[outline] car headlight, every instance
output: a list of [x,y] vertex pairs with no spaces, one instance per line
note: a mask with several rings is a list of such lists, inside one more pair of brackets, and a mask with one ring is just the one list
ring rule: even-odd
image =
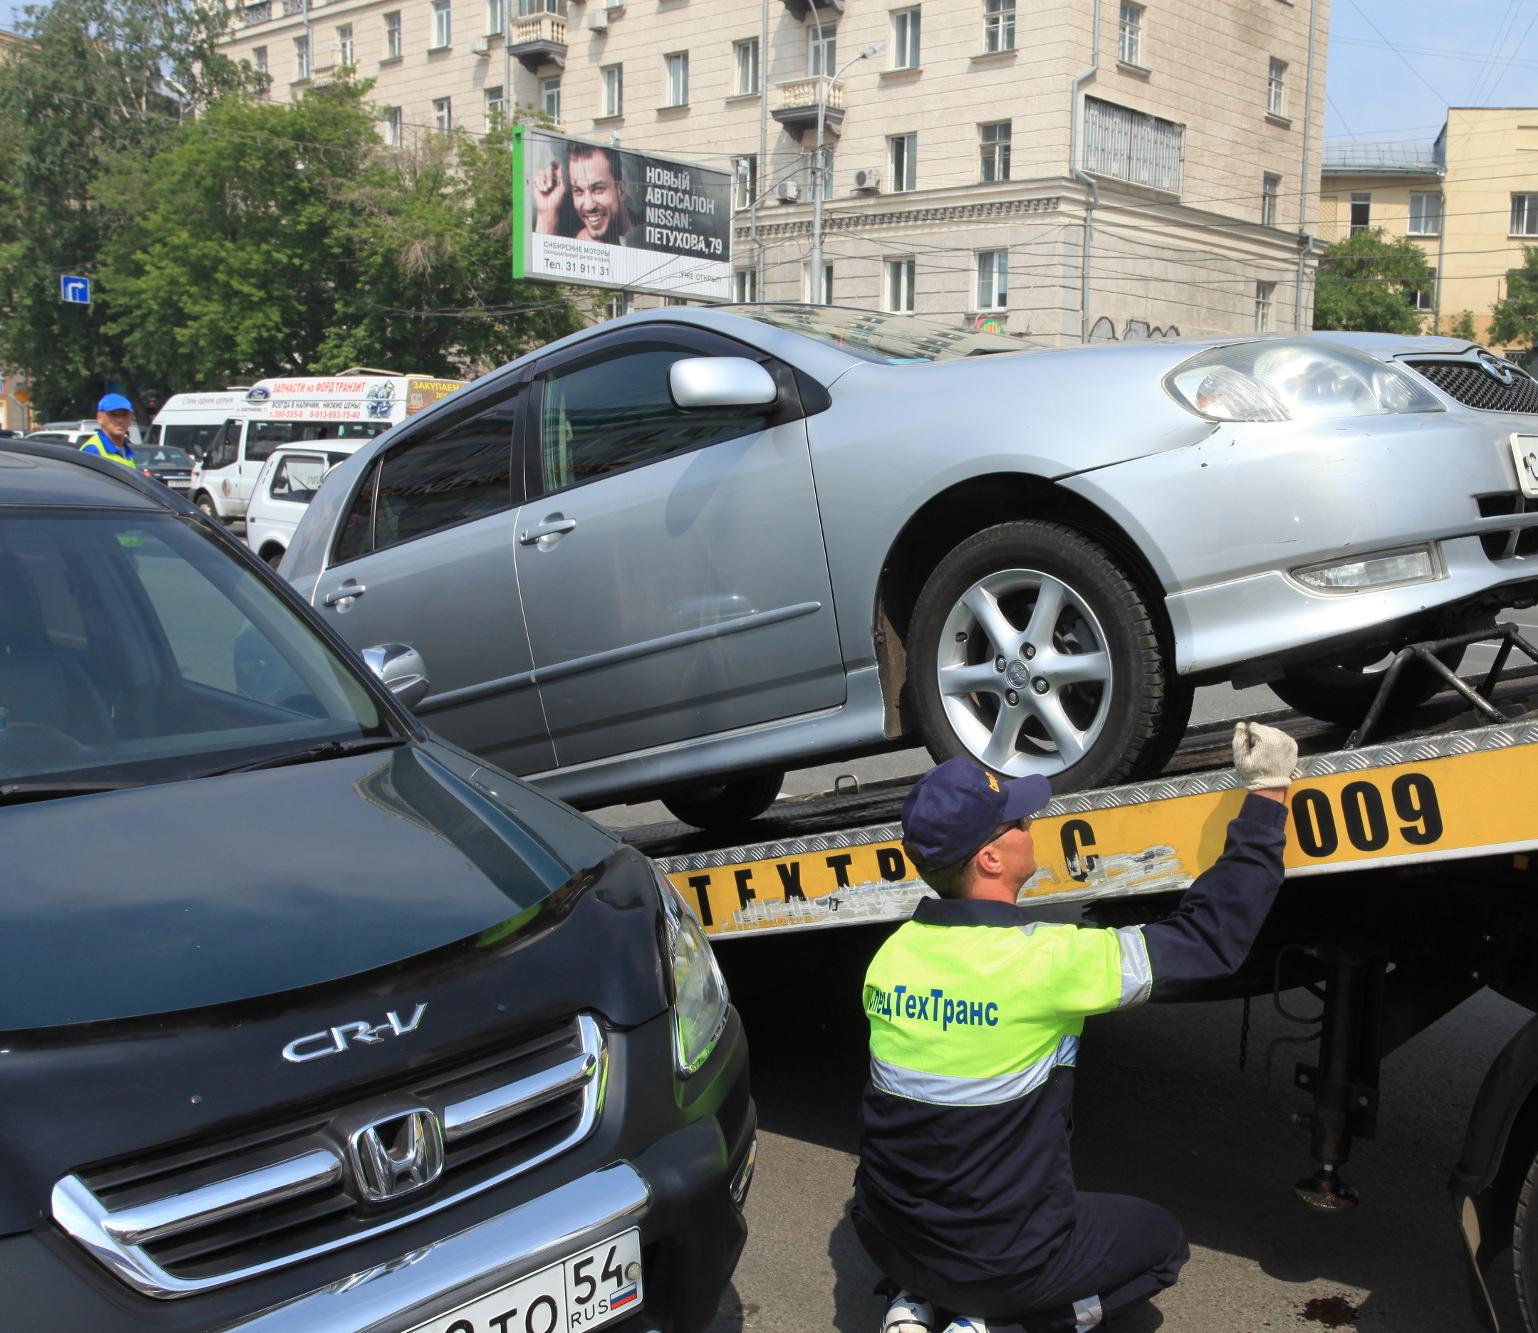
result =
[[1192,412],[1211,420],[1258,422],[1305,420],[1444,410],[1434,396],[1407,372],[1354,349],[1301,340],[1267,340],[1212,349],[1185,362],[1166,377],[1165,385],[1174,398]]
[[657,876],[664,916],[666,960],[669,964],[675,1034],[675,1062],[678,1072],[686,1077],[698,1070],[714,1049],[725,1027],[729,1003],[728,987],[710,945],[694,915],[670,881],[658,869]]

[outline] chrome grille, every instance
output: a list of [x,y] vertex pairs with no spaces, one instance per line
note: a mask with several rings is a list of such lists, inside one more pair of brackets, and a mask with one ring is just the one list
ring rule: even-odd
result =
[[[222,1141],[87,1169],[59,1180],[52,1193],[55,1222],[121,1279],[146,1295],[168,1299],[217,1288],[391,1230],[521,1174],[578,1144],[593,1131],[601,1109],[607,1052],[598,1020],[582,1014],[568,1024],[437,1073],[374,1091],[355,1105]],[[405,1108],[428,1110],[442,1128],[443,1170],[436,1182],[391,1204],[364,1203],[344,1150],[348,1128]]]
[[1520,369],[1513,367],[1513,382],[1508,387],[1475,361],[1461,360],[1431,360],[1419,359],[1404,363],[1427,379],[1437,388],[1460,403],[1477,410],[1510,413],[1538,413],[1538,383]]

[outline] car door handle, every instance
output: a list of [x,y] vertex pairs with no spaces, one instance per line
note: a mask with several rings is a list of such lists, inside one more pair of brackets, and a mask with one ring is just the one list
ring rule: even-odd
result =
[[518,540],[523,546],[536,545],[543,537],[570,533],[578,524],[574,518],[553,517],[520,532]]
[[350,581],[324,595],[322,601],[324,606],[331,607],[353,598],[360,597],[366,592],[366,585],[354,581]]

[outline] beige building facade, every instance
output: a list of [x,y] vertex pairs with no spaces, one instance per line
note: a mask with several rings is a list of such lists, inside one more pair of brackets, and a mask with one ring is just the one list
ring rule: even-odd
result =
[[1450,108],[1440,136],[1431,144],[1342,145],[1326,152],[1321,180],[1320,237],[1327,242],[1342,239],[1363,228],[1382,228],[1392,236],[1409,236],[1422,249],[1434,274],[1434,283],[1416,296],[1429,332],[1449,330],[1465,311],[1471,314],[1476,337],[1487,343],[1491,308],[1509,292],[1513,274],[1523,266],[1525,246],[1538,246],[1538,108]]
[[[734,171],[736,292],[742,299],[799,300],[813,296],[814,191],[823,192],[821,296],[841,304],[901,310],[1053,341],[1309,326],[1312,283],[1329,0],[927,0],[915,5],[836,0],[819,9],[801,0],[361,0],[258,0],[239,10],[229,51],[267,71],[274,99],[293,98],[347,66],[372,80],[388,143],[454,126],[483,133],[508,97],[572,134]],[[817,158],[819,105],[824,153]]]

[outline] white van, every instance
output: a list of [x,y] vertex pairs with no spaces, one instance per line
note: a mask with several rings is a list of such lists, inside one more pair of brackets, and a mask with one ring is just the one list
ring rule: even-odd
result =
[[464,382],[357,369],[327,377],[266,378],[243,392],[205,443],[201,462],[194,470],[191,492],[194,502],[207,513],[226,521],[244,518],[262,465],[281,444],[346,440],[359,445],[462,386]]
[[258,476],[246,515],[246,544],[261,557],[275,567],[279,564],[294,531],[325,476],[366,441],[360,439],[327,441],[320,444],[291,444],[278,446],[267,460]]
[[209,443],[228,418],[244,411],[246,388],[233,386],[225,391],[175,394],[162,407],[153,420],[149,435],[150,444],[179,448],[197,463],[205,457]]

